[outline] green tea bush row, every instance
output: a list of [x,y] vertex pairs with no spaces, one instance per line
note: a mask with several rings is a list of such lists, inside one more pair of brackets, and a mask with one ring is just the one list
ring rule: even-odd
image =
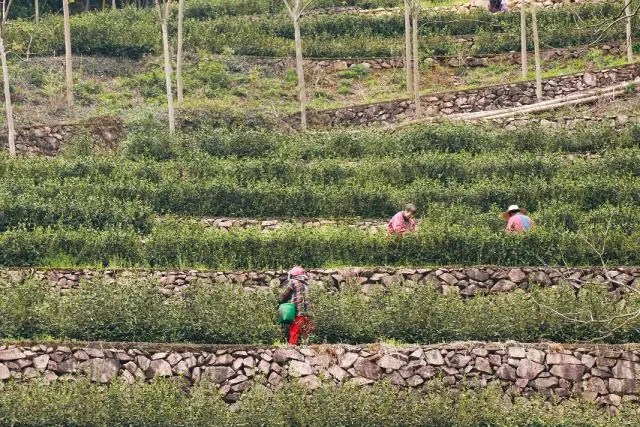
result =
[[[185,5],[185,17],[197,19],[210,19],[225,16],[235,16],[280,13],[285,11],[282,1],[276,0],[194,0]],[[397,7],[402,3],[398,0],[315,0],[309,5],[309,10],[333,7],[357,7],[365,9],[369,9],[387,7]]]
[[378,130],[320,132],[301,134],[280,133],[272,130],[215,129],[204,125],[195,131],[182,133],[173,139],[164,136],[164,127],[153,120],[146,119],[131,124],[135,128],[129,135],[123,150],[125,156],[135,159],[146,158],[157,160],[168,160],[186,155],[191,157],[194,152],[202,152],[214,157],[298,159],[308,161],[316,159],[339,158],[349,159],[398,157],[405,158],[422,154],[467,152],[475,154],[502,151],[539,153],[582,152],[597,152],[617,148],[640,148],[640,126],[633,125],[618,133],[609,126],[587,126],[576,130],[552,129],[533,125],[513,131],[495,130],[469,125],[435,124],[422,125],[392,132],[382,132]]
[[638,419],[633,405],[625,406],[615,418],[598,409],[593,403],[573,399],[557,406],[540,396],[517,398],[507,404],[499,387],[454,391],[439,383],[433,383],[425,390],[401,390],[386,383],[380,383],[370,387],[358,387],[351,385],[339,388],[326,384],[309,395],[303,386],[290,382],[273,394],[262,386],[255,386],[243,394],[242,398],[231,411],[213,384],[205,382],[186,391],[180,382],[159,379],[150,384],[127,385],[119,381],[109,386],[102,386],[83,379],[71,382],[56,382],[46,387],[36,382],[0,384],[0,425],[36,426],[47,425],[121,426],[139,425],[190,426],[325,426],[329,425],[350,426],[376,425],[395,426],[441,426],[460,427],[498,425],[506,427],[527,426],[605,427],[634,424]]
[[[0,181],[4,189],[4,200],[0,205],[7,208],[0,224],[9,229],[19,224],[36,225],[82,225],[97,228],[131,225],[143,233],[150,228],[147,219],[151,213],[187,216],[303,217],[355,217],[388,218],[410,201],[426,209],[432,205],[472,207],[473,212],[487,212],[507,206],[515,201],[535,211],[553,202],[564,204],[579,212],[594,210],[606,204],[620,206],[640,203],[640,178],[630,174],[593,170],[589,174],[574,179],[569,172],[548,178],[526,176],[515,181],[503,175],[466,182],[442,182],[437,179],[419,178],[406,185],[372,179],[356,181],[337,177],[333,183],[271,180],[252,181],[224,178],[199,179],[192,177],[181,178],[173,174],[163,175],[155,182],[147,178],[120,173],[112,182],[89,179],[66,183],[50,180],[35,182],[24,179],[10,183],[5,180]],[[148,176],[155,178],[151,169]],[[93,212],[102,207],[103,211]]]
[[[475,219],[465,216],[450,223],[421,224],[420,231],[403,239],[387,239],[383,233],[373,234],[348,227],[294,228],[264,233],[255,229],[242,229],[226,232],[196,224],[174,224],[168,221],[156,226],[151,234],[141,237],[135,231],[127,229],[94,230],[81,228],[71,229],[58,228],[8,231],[0,235],[0,266],[44,266],[75,267],[108,265],[126,267],[238,269],[261,269],[284,268],[299,264],[311,267],[325,267],[339,265],[470,265],[485,264],[518,266],[529,265],[597,265],[602,261],[585,240],[601,246],[609,218],[601,218],[576,232],[541,225],[537,231],[526,235],[504,235],[504,223],[494,220],[498,224],[495,228],[475,223]],[[618,226],[610,230],[606,240],[604,258],[609,265],[636,265],[640,263],[640,240],[636,225],[631,231]]]
[[[373,16],[352,14],[337,14],[308,17],[302,20],[305,55],[313,57],[333,57],[398,56],[402,51],[404,25],[402,15]],[[261,17],[229,16],[203,20],[189,18],[185,20],[185,44],[190,50],[220,53],[229,48],[242,55],[274,56],[288,56],[294,51],[292,24],[285,14]],[[71,27],[74,50],[80,54],[97,54],[138,58],[148,53],[160,53],[160,34],[155,11],[151,9],[126,8],[122,10],[86,13],[72,17]],[[476,12],[469,15],[450,13],[425,16],[421,25],[424,52],[428,54],[456,54],[460,47],[456,40],[461,34],[480,34],[473,50],[477,53],[491,53],[508,52],[519,38],[519,13],[495,14]],[[547,46],[562,47],[594,41],[593,28],[606,20],[616,18],[620,9],[608,2],[576,8],[564,8],[541,11],[539,20],[545,29],[541,34],[541,43]],[[38,25],[29,20],[11,20],[6,29],[7,45],[12,53],[50,55],[62,52],[64,48],[61,16],[49,15]],[[598,37],[601,43],[624,38],[623,26],[617,25]]]
[[[343,38],[347,36],[376,35],[387,38],[404,36],[404,17],[402,13],[377,15],[344,13],[304,17],[301,23],[302,36],[324,38]],[[478,10],[463,14],[452,11],[448,12],[440,11],[434,12],[424,7],[420,19],[420,33],[425,36],[434,34],[467,35],[483,31],[500,32],[520,28],[520,14],[518,10],[508,13],[492,14],[485,10]],[[539,26],[547,28],[549,26],[580,28],[583,24],[577,24],[576,20],[589,21],[611,19],[621,12],[621,6],[609,3],[583,4],[579,7],[565,7],[557,9],[541,9],[538,13]],[[262,33],[267,33],[289,39],[294,39],[293,26],[287,14],[276,16],[253,17],[249,19],[231,16],[224,17],[214,12],[208,16],[201,9],[198,18],[207,20],[210,24],[231,28],[236,25],[245,25],[260,29]]]
[[[575,342],[599,339],[609,343],[638,342],[640,321],[620,315],[640,310],[640,296],[631,293],[620,303],[612,301],[603,285],[584,285],[577,296],[571,285],[520,292],[513,292],[462,299],[455,294],[441,295],[433,286],[412,284],[408,290],[399,285],[365,295],[358,284],[335,293],[315,286],[309,295],[314,307],[311,311],[315,324],[313,342],[344,343],[370,343],[382,340],[392,340],[410,343],[433,343],[464,340],[536,342],[543,339],[558,342]],[[191,284],[183,296],[167,299],[151,281],[133,281],[110,284],[101,282],[86,284],[62,295],[52,292],[45,282],[3,283],[0,298],[0,337],[30,339],[47,336],[63,339],[145,342],[184,342],[218,344],[270,344],[281,339],[283,332],[273,319],[277,303],[276,291],[245,292],[241,286]],[[556,313],[562,313],[577,320],[570,320]],[[614,319],[610,324],[600,320]]]

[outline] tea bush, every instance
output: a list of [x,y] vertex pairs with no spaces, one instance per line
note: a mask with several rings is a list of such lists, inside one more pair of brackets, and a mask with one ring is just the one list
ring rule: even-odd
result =
[[[368,343],[389,340],[411,343],[434,343],[463,340],[536,342],[542,340],[561,342],[577,342],[597,339],[610,343],[637,342],[640,337],[637,318],[626,323],[627,318],[618,315],[640,309],[640,296],[628,295],[622,304],[611,300],[604,285],[585,285],[578,295],[570,285],[544,289],[488,295],[465,299],[453,294],[441,295],[432,286],[406,283],[392,286],[385,291],[375,291],[366,296],[355,284],[337,292],[329,287],[315,286],[310,296],[315,327],[313,342],[344,343]],[[35,339],[46,336],[63,339],[144,342],[185,342],[215,344],[269,344],[281,340],[283,333],[274,318],[277,302],[276,290],[245,292],[241,286],[191,284],[183,297],[166,298],[152,281],[121,281],[115,284],[100,282],[86,284],[62,295],[52,292],[46,284],[28,282],[22,283],[2,283],[0,298],[0,338],[18,338]],[[557,312],[575,314],[577,322],[561,317]],[[609,318],[616,319],[611,323],[597,322]],[[592,313],[596,321],[589,322]]]
[[262,386],[255,386],[248,390],[232,411],[222,399],[215,385],[206,382],[186,390],[179,382],[160,379],[150,384],[129,385],[119,381],[109,386],[102,386],[82,379],[71,382],[56,382],[46,387],[36,382],[0,384],[0,424],[28,426],[54,425],[113,426],[144,425],[189,426],[240,426],[255,425],[257,421],[264,426],[300,425],[311,426],[339,425],[344,426],[383,425],[421,426],[425,425],[458,427],[496,425],[507,427],[528,426],[604,427],[634,424],[638,420],[633,405],[624,406],[616,417],[612,417],[592,404],[578,399],[571,399],[558,406],[537,395],[526,398],[513,398],[512,404],[505,405],[502,391],[497,387],[454,391],[436,381],[426,390],[401,390],[386,383],[379,383],[370,387],[358,387],[351,385],[338,388],[326,383],[310,395],[302,385],[288,383],[274,394]]
[[[271,1],[232,3],[225,1],[219,7],[212,3],[196,2],[186,11],[185,30],[185,46],[195,51],[222,53],[230,48],[237,54],[265,56],[289,56],[294,50],[292,25],[286,14],[246,17],[241,14],[262,11],[274,11]],[[302,21],[305,55],[313,57],[347,57],[396,56],[403,50],[404,21],[401,14],[374,16],[363,14],[334,14],[305,17]],[[85,13],[73,16],[71,24],[74,51],[80,54],[100,54],[119,57],[139,58],[148,53],[160,53],[160,35],[155,11],[151,9],[126,8],[121,10]],[[425,53],[455,55],[461,46],[456,40],[461,35],[474,34],[479,35],[474,44],[473,53],[498,53],[512,51],[519,38],[519,13],[490,14],[484,10],[465,14],[425,11],[421,19],[420,31],[425,40],[421,43]],[[540,11],[541,41],[545,46],[562,47],[593,42],[596,38],[592,30],[604,21],[617,19],[620,7],[610,3],[598,3]],[[62,17],[48,14],[39,26],[29,20],[9,20],[6,31],[8,50],[17,54],[53,55],[63,51]],[[624,39],[623,25],[617,25],[597,37],[600,43]],[[226,10],[230,15],[222,15]],[[171,28],[172,36],[176,28]]]
[[[423,223],[418,232],[401,240],[385,238],[385,233],[374,234],[346,226],[329,226],[318,228],[294,227],[265,233],[256,229],[233,229],[229,232],[196,224],[183,224],[166,221],[155,227],[152,233],[142,237],[128,228],[99,230],[89,229],[43,228],[11,230],[0,235],[0,266],[57,266],[76,267],[101,265],[180,268],[203,267],[215,269],[263,269],[282,268],[301,263],[310,267],[322,267],[338,265],[470,265],[483,264],[506,265],[595,265],[602,261],[585,240],[601,244],[609,218],[601,218],[599,223],[583,225],[579,233],[552,227],[541,226],[535,232],[520,236],[505,235],[502,228],[505,224],[496,218],[487,218],[484,225],[468,219],[446,223],[452,216],[448,214],[439,222]],[[639,261],[639,233],[636,225],[631,231],[615,225],[608,233],[604,256],[606,262],[612,265],[636,265]]]

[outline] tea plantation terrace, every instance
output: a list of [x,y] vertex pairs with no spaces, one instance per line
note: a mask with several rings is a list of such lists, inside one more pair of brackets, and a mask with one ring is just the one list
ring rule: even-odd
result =
[[[0,416],[38,417],[45,424],[57,416],[65,420],[77,411],[65,396],[76,396],[81,387],[97,410],[94,419],[112,420],[116,413],[135,424],[154,417],[146,412],[105,405],[93,400],[100,389],[111,406],[125,398],[155,401],[153,396],[164,396],[169,420],[173,413],[193,408],[183,419],[240,423],[239,417],[259,407],[261,399],[270,408],[281,399],[309,395],[299,415],[318,420],[333,413],[313,415],[343,392],[332,387],[341,384],[368,405],[377,405],[378,399],[428,407],[427,419],[437,419],[434,401],[453,402],[453,416],[463,419],[465,399],[483,399],[485,409],[508,400],[516,412],[523,404],[546,420],[565,419],[553,402],[554,397],[585,416],[609,422],[606,413],[617,413],[616,422],[638,413],[638,127],[615,130],[607,126],[572,130],[529,127],[510,132],[469,126],[422,125],[400,130],[291,134],[266,131],[205,129],[169,136],[158,122],[131,123],[127,139],[116,153],[92,153],[92,146],[72,144],[55,158],[0,158],[0,264],[9,268],[0,275]],[[274,320],[281,272],[302,263],[312,275],[314,330],[307,347],[282,347],[281,327]],[[381,225],[408,201],[419,205],[419,230],[401,240],[355,225],[366,218]],[[537,230],[523,235],[506,235],[500,214],[510,204],[526,206],[537,224]],[[35,410],[27,415],[17,396],[34,395],[38,400],[59,392],[48,413]],[[206,217],[247,218],[257,225],[212,228]],[[289,224],[280,228],[262,228],[262,218],[281,218]],[[323,218],[330,222],[305,226],[304,218]],[[502,421],[504,410],[492,410],[491,421]],[[196,410],[202,399],[211,407],[206,415]],[[347,413],[334,414],[332,420],[343,420]],[[353,415],[358,425],[367,415]]]

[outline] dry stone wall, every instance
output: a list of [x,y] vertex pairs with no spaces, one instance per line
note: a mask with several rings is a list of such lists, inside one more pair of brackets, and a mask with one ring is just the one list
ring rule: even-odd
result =
[[[48,125],[39,125],[16,128],[16,149],[18,153],[29,155],[40,155],[48,157],[55,156],[65,144],[69,142],[75,137],[82,135],[90,137],[94,145],[100,149],[111,150],[115,148],[119,142],[123,140],[125,135],[124,125],[121,119],[110,117],[105,117],[79,123]],[[0,147],[8,151],[7,129],[0,129]]]
[[[404,58],[362,58],[326,59],[308,59],[304,61],[305,70],[312,73],[327,73],[346,70],[353,67],[359,66],[372,71],[399,68],[404,68]],[[521,53],[507,53],[505,54],[466,56],[438,56],[425,59],[429,64],[433,65],[437,64],[450,67],[484,67],[495,64],[521,64]],[[562,48],[546,50],[541,53],[544,62],[557,60],[579,58],[585,54],[585,47],[575,47],[571,48]],[[290,58],[267,59],[263,58],[246,57],[251,61],[280,70],[287,69],[295,67],[295,60]],[[598,49],[602,55],[618,55],[624,52],[624,45],[620,43],[612,43],[605,45],[595,46],[591,49]],[[466,43],[468,48],[472,49],[474,45],[474,37],[460,37],[457,41]]]
[[83,374],[98,383],[108,383],[119,377],[130,383],[149,381],[157,377],[180,377],[192,384],[207,379],[218,385],[228,401],[234,401],[255,382],[276,390],[286,381],[297,380],[313,391],[324,382],[336,384],[353,383],[362,387],[384,379],[402,388],[420,388],[438,378],[451,387],[484,387],[493,383],[499,384],[505,393],[527,396],[536,393],[563,398],[580,395],[604,405],[618,406],[625,402],[637,402],[640,391],[640,344],[619,346],[465,343],[436,345],[392,347],[377,344],[364,346],[332,345],[284,348],[96,343],[92,344],[0,344],[0,381],[41,379],[46,383]]
[[[601,283],[614,296],[619,296],[631,287],[640,288],[640,267],[624,267],[607,270],[596,268],[546,268],[542,267],[520,268],[492,267],[444,268],[364,268],[353,267],[342,269],[308,270],[311,284],[337,290],[346,285],[360,285],[364,294],[396,285],[409,286],[419,285],[432,286],[444,294],[454,293],[466,297],[488,293],[507,292],[519,289],[528,290],[533,284],[548,287],[569,283],[578,291],[585,283]],[[0,271],[0,283],[7,285],[29,279],[34,279],[48,283],[52,289],[64,293],[78,287],[82,281],[103,280],[109,282],[129,280],[149,280],[157,282],[160,291],[167,296],[180,296],[191,283],[198,282],[213,286],[232,285],[242,286],[247,292],[277,288],[287,277],[287,271],[239,271],[227,272],[205,271],[91,270],[62,270],[6,269]]]
[[[561,126],[567,129],[578,129],[585,126],[598,125],[609,126],[616,130],[623,130],[629,125],[640,123],[640,115],[614,114],[601,116],[588,114],[583,116],[579,116],[543,117],[529,116],[487,120],[495,127],[501,127],[507,130],[514,130],[535,124],[548,127],[557,127]],[[482,123],[482,120],[470,121],[468,123]]]
[[[532,104],[536,102],[535,89],[535,82],[528,82],[498,85],[476,89],[429,94],[421,97],[422,107],[427,117],[448,116],[454,114],[496,110]],[[414,105],[413,100],[405,99],[386,102],[354,106],[346,108],[313,112],[309,114],[309,123],[315,126],[339,126],[385,124],[399,122],[413,115]],[[640,67],[632,64],[618,68],[556,77],[543,81],[543,99],[552,99],[590,89],[609,86],[633,80],[640,75]],[[294,115],[291,119],[293,126],[298,121]]]
[[372,234],[386,232],[387,226],[387,221],[378,219],[348,220],[350,219],[336,220],[313,218],[289,219],[274,218],[262,219],[248,218],[226,217],[210,217],[200,219],[178,218],[179,221],[188,222],[196,221],[204,226],[219,229],[223,231],[228,231],[234,228],[255,228],[265,231],[269,231],[292,227],[314,228],[328,226],[344,226],[370,232]]

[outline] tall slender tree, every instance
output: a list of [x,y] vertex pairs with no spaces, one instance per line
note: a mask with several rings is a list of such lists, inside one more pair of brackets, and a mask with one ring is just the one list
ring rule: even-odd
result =
[[70,23],[69,0],[63,0],[64,30],[65,52],[65,63],[66,85],[66,101],[69,109],[73,109],[74,105],[73,84],[73,70],[72,47],[71,38]]
[[171,75],[172,71],[170,51],[168,29],[168,25],[171,9],[172,0],[155,0],[155,2],[160,21],[162,36],[164,63],[164,69],[169,121],[169,130],[172,135],[175,131],[175,109],[173,100],[172,81]]
[[116,0],[112,0],[112,8],[113,10],[117,9],[117,7]]
[[412,11],[412,47],[413,53],[412,57],[413,67],[413,81],[414,89],[413,87],[415,110],[415,116],[419,118],[422,114],[420,98],[420,85],[419,62],[418,46],[419,42],[418,34],[419,30],[418,24],[420,8],[420,0],[413,0]]
[[528,77],[528,61],[527,48],[526,25],[526,0],[521,0],[520,8],[521,22],[520,26],[521,46],[522,77],[525,79]]
[[182,104],[184,96],[183,79],[183,63],[184,59],[183,46],[184,31],[183,27],[184,15],[184,4],[185,0],[179,0],[178,7],[178,26],[177,55],[176,76],[177,94],[177,98],[178,104]]
[[404,0],[404,7],[405,29],[405,59],[404,63],[406,74],[406,82],[407,90],[408,94],[412,94],[413,90],[413,79],[412,56],[412,45],[411,22],[411,5],[410,0]]
[[626,27],[626,38],[627,58],[628,62],[632,62],[633,60],[632,32],[632,21],[633,17],[632,15],[631,6],[632,0],[623,0],[625,3]]
[[7,132],[9,151],[11,156],[16,156],[15,137],[15,130],[12,103],[10,91],[10,79],[7,61],[4,39],[6,22],[7,22],[12,0],[0,0],[2,7],[2,16],[0,22],[0,60],[2,68],[3,80],[3,89],[5,100],[5,111],[7,127]]
[[294,29],[296,60],[296,69],[298,84],[297,86],[299,98],[301,119],[301,127],[304,131],[307,127],[306,96],[306,88],[303,63],[303,58],[302,43],[300,27],[300,22],[303,12],[312,4],[313,0],[282,0],[292,20]]
[[39,23],[39,15],[40,9],[39,4],[39,0],[34,0],[34,4],[35,20],[36,23]]
[[540,52],[539,39],[537,16],[537,11],[536,13],[537,6],[533,0],[531,5],[532,19],[532,27],[534,47],[535,61],[536,87],[536,97],[538,101],[541,101],[543,96],[542,87],[542,77]]

